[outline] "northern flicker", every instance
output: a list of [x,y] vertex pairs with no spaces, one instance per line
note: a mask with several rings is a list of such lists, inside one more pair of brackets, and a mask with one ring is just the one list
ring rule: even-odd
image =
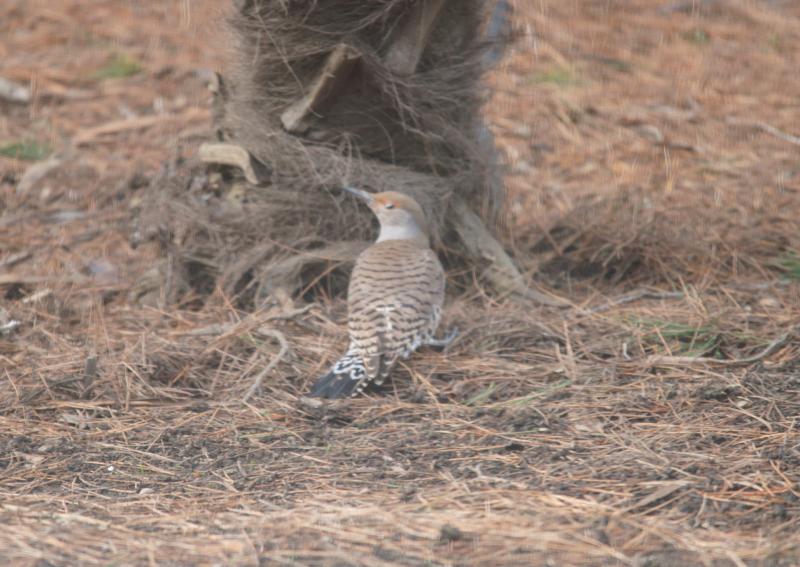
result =
[[405,359],[421,346],[446,346],[455,337],[455,331],[442,340],[433,338],[441,317],[445,287],[445,274],[437,255],[430,247],[428,226],[423,210],[415,200],[399,192],[370,193],[347,187],[348,192],[365,201],[380,222],[380,232],[376,241],[357,258],[348,288],[348,329],[350,341],[347,352],[314,385],[309,395],[326,398],[341,398],[357,395],[371,382],[381,385],[399,359]]

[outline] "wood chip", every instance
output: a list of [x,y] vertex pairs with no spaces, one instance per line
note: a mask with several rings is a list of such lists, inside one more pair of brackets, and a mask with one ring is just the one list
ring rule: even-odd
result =
[[38,183],[63,164],[64,160],[62,156],[55,155],[43,161],[35,163],[28,167],[17,185],[16,190],[17,194],[22,195],[26,194]]
[[31,94],[30,89],[16,82],[0,77],[0,98],[15,103],[28,103],[31,98]]
[[203,163],[220,164],[238,167],[243,173],[246,180],[251,184],[256,185],[264,181],[261,177],[257,174],[253,159],[249,152],[243,148],[237,145],[228,143],[203,143],[198,150],[198,156]]
[[6,310],[0,307],[0,336],[7,335],[14,331],[21,325],[20,321],[10,318],[10,316]]

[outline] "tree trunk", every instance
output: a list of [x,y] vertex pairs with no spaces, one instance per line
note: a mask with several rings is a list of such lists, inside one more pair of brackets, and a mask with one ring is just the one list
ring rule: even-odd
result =
[[274,296],[286,297],[305,289],[350,261],[373,235],[373,220],[350,200],[341,198],[339,189],[347,183],[373,191],[395,190],[409,194],[421,204],[432,222],[434,243],[448,243],[448,263],[474,266],[498,292],[552,302],[530,291],[514,264],[481,220],[493,220],[504,193],[493,140],[479,113],[485,96],[482,81],[492,44],[483,36],[485,12],[482,0],[391,0],[380,2],[353,0],[304,1],[296,0],[237,0],[230,24],[236,54],[216,88],[215,113],[219,143],[203,146],[200,156],[205,164],[180,183],[169,182],[158,188],[161,198],[154,201],[161,233],[169,234],[173,265],[198,264],[228,292],[257,303]]

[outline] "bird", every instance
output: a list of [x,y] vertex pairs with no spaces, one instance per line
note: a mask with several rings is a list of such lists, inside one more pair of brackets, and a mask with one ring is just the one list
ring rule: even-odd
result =
[[445,295],[445,272],[438,257],[430,245],[429,225],[422,207],[412,198],[402,193],[393,191],[372,193],[346,186],[344,190],[365,202],[381,223],[378,239],[358,256],[351,274],[348,289],[348,349],[312,387],[308,396],[331,399],[345,398],[358,395],[371,383],[382,384],[400,359],[406,359],[421,346],[447,347],[457,334],[456,328],[441,340],[434,337],[440,322]]

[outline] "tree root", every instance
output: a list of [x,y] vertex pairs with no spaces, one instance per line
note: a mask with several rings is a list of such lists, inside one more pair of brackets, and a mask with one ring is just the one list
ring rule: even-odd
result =
[[469,256],[476,265],[489,262],[484,274],[489,282],[496,291],[503,295],[509,295],[518,299],[528,300],[551,306],[565,307],[570,305],[562,299],[553,298],[531,288],[527,285],[524,278],[501,245],[490,233],[479,218],[459,196],[453,199],[453,215],[452,222]]

